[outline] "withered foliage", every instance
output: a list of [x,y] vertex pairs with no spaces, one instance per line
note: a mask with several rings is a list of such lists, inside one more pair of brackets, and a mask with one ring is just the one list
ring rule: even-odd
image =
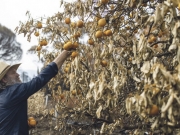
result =
[[[54,115],[54,110],[58,121],[55,128],[65,132],[70,122],[73,128],[72,135],[83,130],[90,132],[89,128],[84,127],[98,128],[100,133],[116,134],[126,130],[130,130],[135,134],[142,134],[144,131],[172,133],[174,128],[179,128],[180,110],[180,80],[179,76],[180,72],[180,37],[179,33],[180,23],[180,18],[179,14],[180,6],[180,0],[93,0],[83,1],[79,0],[72,3],[68,3],[62,0],[60,5],[64,7],[64,13],[57,12],[54,16],[39,19],[39,20],[32,18],[29,12],[27,14],[29,18],[27,22],[23,23],[16,29],[18,33],[27,35],[27,39],[30,41],[32,34],[37,31],[40,33],[38,46],[41,48],[35,48],[39,56],[45,59],[44,67],[51,62],[63,49],[65,44],[72,44],[79,43],[75,51],[78,52],[78,56],[69,58],[64,64],[60,73],[47,84],[55,101],[55,107],[51,114]],[[42,40],[48,41],[49,46],[52,45],[54,49],[43,51],[40,50],[46,45],[42,45]],[[74,105],[68,107],[66,102],[72,100]],[[105,23],[100,23],[101,19],[105,19]],[[78,21],[83,21],[83,25]]]

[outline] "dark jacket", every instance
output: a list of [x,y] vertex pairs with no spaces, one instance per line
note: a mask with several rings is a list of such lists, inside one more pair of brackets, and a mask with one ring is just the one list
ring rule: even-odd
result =
[[6,87],[6,89],[0,91],[0,135],[28,135],[27,110],[27,99],[33,94],[39,90],[52,78],[58,73],[58,69],[57,65],[53,62],[52,62],[45,68],[42,71],[38,76],[34,78],[30,81],[26,83],[21,83]]

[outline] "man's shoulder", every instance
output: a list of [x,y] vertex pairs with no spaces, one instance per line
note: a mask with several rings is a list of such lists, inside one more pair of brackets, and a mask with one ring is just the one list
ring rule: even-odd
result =
[[19,98],[16,97],[19,97],[20,92],[18,91],[24,87],[21,87],[21,83],[19,83],[12,85],[8,86],[3,90],[2,91],[1,93],[0,91],[0,104],[5,105],[10,105],[8,104],[13,102],[11,101],[17,101],[15,100]]
[[18,90],[22,84],[23,83],[15,83],[17,84],[7,86],[6,88],[1,90],[0,93],[0,95],[7,95],[12,93],[13,94],[17,88],[17,90]]
[[12,89],[15,89],[22,85],[24,83],[15,83],[17,84],[10,85],[5,88],[10,90]]

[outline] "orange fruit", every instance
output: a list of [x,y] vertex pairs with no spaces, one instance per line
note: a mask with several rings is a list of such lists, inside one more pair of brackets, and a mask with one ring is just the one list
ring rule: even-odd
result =
[[83,21],[79,20],[77,23],[77,26],[80,28],[82,28],[84,24],[83,25]]
[[43,39],[42,42],[42,43],[45,47],[48,43],[46,39]]
[[67,67],[63,70],[67,73],[69,72],[69,67]]
[[158,44],[156,44],[152,47],[157,48],[158,46]]
[[69,50],[71,48],[66,44],[64,44],[63,49],[65,50]]
[[39,40],[39,45],[42,46],[43,46],[43,44],[42,39],[40,42]]
[[28,124],[31,126],[36,126],[36,120],[34,119],[31,120],[30,119]]
[[80,37],[81,35],[81,33],[79,31],[77,32],[76,33],[74,36],[76,39]]
[[79,3],[77,6],[77,9],[81,8],[80,7]]
[[66,18],[65,21],[66,24],[70,24],[71,22],[70,18]]
[[98,30],[95,34],[95,37],[98,38],[102,37],[103,33],[103,32],[99,30],[99,32]]
[[148,43],[152,43],[156,41],[157,38],[153,35],[152,36],[148,38]]
[[155,42],[157,38],[154,36],[151,37],[151,38],[153,42]]
[[177,9],[180,10],[180,4],[179,2]]
[[68,41],[70,42],[66,42],[68,43],[64,44],[63,49],[67,50],[72,49],[73,45],[72,42]]
[[156,87],[152,89],[152,90],[154,94],[155,95],[159,93],[160,91],[160,89]]
[[79,46],[78,42],[74,42],[76,43],[73,43],[73,49],[79,48],[77,47]]
[[90,45],[94,45],[94,43],[93,39],[89,39],[88,42]]
[[36,28],[37,27],[39,29],[43,28],[42,27],[42,23],[41,22],[37,22]]
[[76,90],[72,90],[71,93],[74,97],[76,94]]
[[101,0],[102,5],[103,4],[106,4],[110,1],[108,0]]
[[39,36],[39,32],[36,31],[34,34],[37,38]]
[[102,59],[101,64],[104,68],[105,67],[107,66],[107,61],[103,60]]
[[73,53],[72,51],[71,57],[74,58],[77,56],[78,56],[78,52],[74,51]]
[[101,13],[98,13],[94,16],[96,16],[95,19],[97,21],[98,21],[102,18],[100,14]]
[[106,36],[111,36],[112,35],[112,31],[110,30],[106,30],[105,33]]
[[153,43],[153,41],[149,38],[147,42],[149,43]]
[[48,43],[46,39],[41,39],[43,40],[39,41],[39,45],[42,46],[46,46]]
[[30,117],[29,116],[28,121],[33,120],[35,120],[34,117]]
[[103,27],[106,25],[106,21],[105,18],[103,18],[98,21],[98,26]]
[[102,18],[100,17],[95,17],[95,20],[98,21]]
[[157,115],[159,113],[159,109],[157,105],[152,105],[149,112],[149,115]]
[[36,51],[39,51],[43,48],[40,46],[41,45],[37,46]]
[[111,10],[113,10],[115,6],[113,5],[110,6]]
[[65,98],[64,94],[61,94],[59,95],[60,99],[64,99]]
[[75,33],[74,38],[78,39],[76,38],[78,38],[80,37],[76,34]]
[[73,42],[69,41],[65,44],[67,44],[72,47],[72,43]]
[[77,93],[78,95],[82,93],[82,91],[81,90],[77,90]]
[[129,61],[132,61],[132,58],[129,58]]

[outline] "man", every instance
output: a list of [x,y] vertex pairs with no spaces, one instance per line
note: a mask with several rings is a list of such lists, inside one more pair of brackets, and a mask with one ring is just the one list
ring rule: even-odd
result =
[[16,71],[20,64],[16,64],[11,66],[3,62],[0,62],[0,135],[28,135],[27,110],[27,99],[33,94],[39,90],[52,78],[58,73],[58,70],[71,53],[71,52],[67,51],[63,51],[58,57],[54,59],[55,60],[45,67],[38,76],[34,78],[30,81],[26,83],[21,83],[21,81],[19,77],[19,75]]

